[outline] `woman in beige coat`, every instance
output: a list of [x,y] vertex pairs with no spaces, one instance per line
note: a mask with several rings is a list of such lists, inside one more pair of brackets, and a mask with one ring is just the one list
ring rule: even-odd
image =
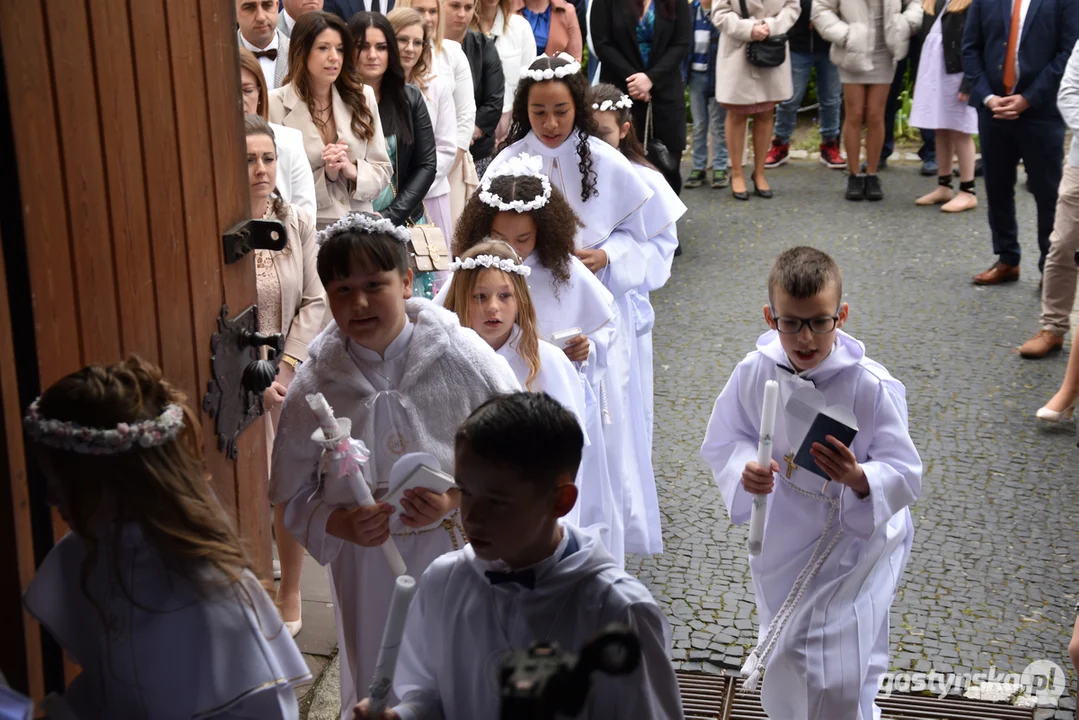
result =
[[300,130],[314,177],[318,226],[324,228],[352,210],[371,211],[373,200],[389,185],[392,172],[374,93],[359,80],[355,68],[354,44],[347,27],[337,16],[323,12],[310,12],[300,17],[293,28],[290,48],[288,84],[269,93],[269,117],[272,122]]
[[[296,205],[284,203],[275,187],[277,150],[272,129],[264,119],[256,115],[246,115],[245,124],[252,218],[277,219],[285,225],[289,243],[283,251],[255,250],[256,262],[259,328],[262,333],[281,333],[285,338],[284,352],[277,380],[264,392],[264,404],[268,417],[265,424],[268,454],[272,449],[279,413],[297,366],[307,358],[308,343],[321,331],[328,303],[316,267],[317,250],[314,219],[308,211]],[[299,632],[302,623],[300,611],[300,579],[304,550],[285,528],[283,514],[284,506],[276,506],[274,513],[275,532],[281,568],[281,582],[277,599],[282,618],[293,637]]]
[[[911,36],[920,29],[923,13],[921,0],[812,0],[812,23],[818,33],[831,44],[830,57],[838,69],[843,88],[845,116],[843,134],[849,172],[846,199],[854,201],[883,199],[883,189],[877,172],[885,133],[885,107],[897,64],[908,53]],[[866,126],[866,174],[859,173],[862,126]]]
[[727,110],[726,135],[731,164],[731,188],[734,198],[745,201],[749,199],[743,167],[743,154],[748,118],[753,117],[754,174],[754,194],[764,198],[771,198],[773,193],[764,176],[765,161],[771,142],[775,106],[793,95],[789,48],[783,63],[775,68],[760,68],[749,63],[747,53],[748,43],[788,32],[798,19],[801,9],[799,0],[744,0],[748,16],[742,16],[742,0],[713,0],[712,21],[720,32],[716,78],[716,100]]

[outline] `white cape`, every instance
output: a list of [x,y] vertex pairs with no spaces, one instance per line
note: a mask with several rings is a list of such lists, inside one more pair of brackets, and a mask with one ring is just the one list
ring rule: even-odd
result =
[[[910,552],[914,532],[908,507],[920,494],[922,464],[909,435],[904,387],[880,365],[865,357],[863,344],[840,330],[832,353],[815,369],[795,376],[777,366],[790,366],[775,330],[761,335],[756,348],[736,368],[716,402],[700,453],[714,474],[732,522],[740,525],[750,518],[751,498],[739,482],[746,462],[756,459],[764,383],[774,378],[781,384],[774,436],[773,457],[781,466],[773,493],[769,495],[762,553],[750,561],[762,638],[823,535],[839,538],[787,623],[763,675],[762,702],[770,717],[788,720],[824,720],[834,718],[873,720],[878,678],[888,667],[889,610]],[[806,469],[794,467],[788,481],[786,455],[799,447],[809,425],[783,412],[792,391],[815,385],[829,404],[853,410],[860,428],[851,448],[864,470],[872,492],[861,500],[848,488],[832,481],[822,496],[823,479]],[[837,518],[826,533],[826,522],[832,502],[837,504]]]
[[[391,391],[376,393],[348,350],[348,339],[333,322],[309,346],[309,359],[300,367],[286,397],[273,454],[269,495],[275,503],[286,503],[285,520],[287,527],[319,563],[330,566],[341,661],[342,717],[351,717],[351,709],[372,678],[395,580],[380,549],[350,544],[326,532],[326,520],[336,507],[328,504],[315,471],[322,449],[309,438],[318,425],[305,400],[307,393],[322,392],[338,417],[351,418],[353,435],[375,449],[376,439],[386,437],[385,429],[375,427],[375,409],[379,395],[389,395],[400,404],[405,427],[394,429],[402,452],[426,452],[436,457],[445,473],[454,474],[454,438],[457,428],[477,406],[496,395],[520,390],[511,368],[472,329],[461,328],[456,316],[424,299],[406,300],[406,311],[414,326],[407,350],[406,368],[400,384]],[[391,520],[391,532],[411,574],[418,577],[433,559],[464,544],[455,512],[430,531],[406,532],[396,517]]]
[[[166,570],[161,557],[146,540],[138,524],[130,523],[101,538],[99,557],[86,585],[97,606],[84,595],[79,578],[88,550],[83,538],[70,531],[47,555],[26,592],[24,605],[83,669],[65,692],[65,700],[80,720],[169,720],[255,718],[294,720],[299,717],[294,685],[309,678],[309,670],[271,601],[254,576],[245,571],[241,584],[224,585],[208,599],[186,581]],[[120,576],[134,603],[117,584]]]
[[[477,558],[470,546],[435,560],[423,577],[410,608],[395,680],[395,690],[404,700],[396,709],[403,720],[442,717],[446,720],[475,720],[499,717],[498,669],[507,650],[526,649],[539,640],[555,641],[564,649],[574,653],[601,628],[615,622],[627,625],[640,636],[641,664],[632,674],[616,677],[595,674],[593,689],[581,718],[596,720],[666,720],[683,718],[681,699],[669,656],[670,632],[666,619],[644,586],[617,567],[595,535],[564,522],[565,537],[555,555],[538,565],[536,587],[531,590],[514,583],[492,585],[483,573],[496,567]],[[579,548],[567,556],[570,533]]]

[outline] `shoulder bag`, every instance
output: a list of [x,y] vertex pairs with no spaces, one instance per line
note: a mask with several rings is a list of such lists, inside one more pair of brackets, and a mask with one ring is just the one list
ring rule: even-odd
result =
[[[768,68],[778,67],[784,63],[786,58],[788,39],[786,33],[773,35],[761,41],[751,41],[747,48],[747,59],[750,64],[757,67]],[[740,0],[742,15],[743,19],[751,19],[746,4],[746,0]]]

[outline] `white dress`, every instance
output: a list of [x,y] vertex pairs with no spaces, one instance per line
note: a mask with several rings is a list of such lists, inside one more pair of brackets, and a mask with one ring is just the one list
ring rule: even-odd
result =
[[[700,454],[712,469],[733,524],[744,524],[750,517],[752,496],[741,487],[740,476],[747,462],[756,460],[764,382],[775,378],[781,384],[772,456],[780,465],[773,494],[769,494],[762,553],[749,559],[760,625],[759,641],[780,628],[770,626],[816,549],[832,547],[783,626],[773,653],[764,659],[762,702],[769,717],[796,720],[843,718],[873,720],[880,715],[874,704],[880,675],[888,669],[889,611],[910,552],[914,532],[909,507],[921,492],[921,460],[909,436],[904,386],[878,364],[866,358],[862,343],[840,331],[831,354],[816,368],[796,376],[778,366],[790,365],[775,330],[761,335],[756,348],[735,369],[716,402]],[[792,391],[815,386],[827,404],[853,410],[860,428],[851,448],[863,468],[872,492],[862,500],[849,488],[831,481],[826,489],[820,476],[787,462],[804,439],[810,423],[784,412]]]
[[[625,548],[622,514],[624,487],[609,471],[603,417],[610,412],[602,404],[603,388],[609,350],[614,340],[616,310],[613,296],[577,257],[570,257],[569,278],[565,284],[559,284],[551,272],[539,263],[538,254],[534,253],[523,261],[532,271],[528,279],[529,291],[536,314],[537,332],[541,339],[549,338],[556,332],[578,327],[590,340],[590,356],[580,369],[585,381],[585,431],[589,440],[589,450],[582,458],[580,495],[578,500],[579,522],[582,527],[600,527],[602,541],[620,567],[624,567]],[[435,298],[435,302],[444,303],[450,286],[449,281]]]
[[63,696],[79,720],[167,720],[264,718],[268,720],[295,720],[299,717],[294,685],[310,678],[309,670],[268,596],[251,573],[245,572],[241,582],[221,585],[208,597],[164,567],[162,556],[148,543],[138,523],[130,523],[114,528],[100,539],[98,560],[86,581],[93,603],[83,591],[80,576],[88,550],[83,538],[70,531],[47,555],[25,594],[24,604],[82,669]]
[[[342,718],[351,718],[351,709],[372,679],[394,584],[392,574],[380,549],[357,546],[326,533],[326,521],[335,508],[348,505],[350,494],[334,487],[332,478],[320,481],[315,472],[322,449],[309,439],[317,424],[304,398],[309,393],[322,392],[339,418],[351,418],[353,437],[362,439],[372,453],[363,474],[377,486],[376,497],[387,487],[391,465],[404,453],[425,452],[435,456],[443,471],[454,474],[454,433],[475,407],[496,395],[520,390],[510,367],[472,329],[461,328],[455,315],[423,299],[405,301],[409,323],[385,351],[385,360],[350,341],[333,323],[309,345],[309,359],[299,368],[282,410],[271,470],[270,497],[276,503],[285,503],[285,524],[318,562],[329,565],[340,651]],[[437,556],[464,545],[456,510],[431,530],[412,531],[395,517],[390,520],[391,533],[411,575],[418,576]]]
[[614,296],[617,308],[615,338],[608,350],[607,367],[601,398],[612,421],[603,427],[610,475],[623,480],[623,523],[626,551],[647,554],[663,552],[657,495],[650,468],[640,466],[636,446],[649,442],[640,423],[633,423],[632,407],[642,407],[643,401],[629,397],[640,393],[640,385],[631,383],[631,371],[637,352],[637,329],[647,304],[636,292],[645,280],[647,262],[644,247],[648,240],[642,209],[653,193],[618,150],[593,137],[588,138],[598,195],[584,202],[581,196],[583,183],[577,152],[578,135],[574,134],[556,149],[547,148],[531,131],[523,139],[504,149],[492,162],[485,173],[485,178],[497,177],[502,164],[522,153],[541,156],[544,170],[553,185],[558,187],[585,225],[577,234],[577,247],[581,249],[601,249],[607,253],[609,264],[596,275]]
[[471,546],[437,559],[424,575],[409,610],[394,686],[403,703],[394,708],[403,720],[442,718],[449,720],[486,720],[499,717],[498,667],[509,649],[526,649],[539,640],[553,641],[573,654],[600,629],[617,622],[634,630],[640,639],[641,661],[636,671],[624,676],[594,675],[592,692],[580,717],[592,720],[680,720],[683,716],[680,693],[669,657],[671,641],[668,623],[644,585],[618,568],[595,535],[563,522],[564,538],[551,556],[532,567],[535,577],[534,590],[515,583],[491,584],[484,572],[506,570],[501,562],[488,563],[476,557]]

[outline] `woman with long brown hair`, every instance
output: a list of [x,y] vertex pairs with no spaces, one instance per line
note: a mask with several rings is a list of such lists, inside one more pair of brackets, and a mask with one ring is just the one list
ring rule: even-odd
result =
[[[277,378],[264,393],[264,403],[268,416],[265,424],[268,454],[272,449],[281,408],[296,370],[307,358],[307,345],[322,329],[327,306],[325,292],[317,273],[316,263],[317,249],[314,217],[306,210],[285,202],[273,185],[277,153],[274,130],[258,115],[248,115],[245,120],[245,129],[252,218],[278,220],[285,226],[289,243],[283,251],[255,250],[260,332],[281,333],[285,338],[285,348]],[[274,526],[281,571],[277,600],[278,607],[290,633],[295,636],[302,628],[300,581],[304,550],[288,532],[284,523],[283,506],[276,506],[274,513]]]
[[353,38],[344,22],[333,14],[313,11],[300,17],[293,28],[290,47],[288,84],[269,93],[270,118],[273,122],[301,130],[315,182],[318,226],[326,226],[351,211],[370,211],[374,199],[389,185],[392,168],[387,153],[376,99],[372,89],[364,86],[356,70]]
[[[276,189],[285,203],[291,203],[301,207],[314,215],[316,208],[313,174],[304,149],[302,133],[298,130],[271,123],[278,152]],[[269,101],[265,78],[258,60],[250,51],[241,47],[239,51],[242,101],[245,114],[257,115],[265,120],[269,120]]]
[[309,677],[308,669],[255,575],[240,539],[214,496],[202,455],[203,435],[197,418],[182,394],[162,379],[160,370],[135,357],[110,366],[88,366],[55,382],[29,409],[23,423],[47,484],[49,500],[72,529],[47,554],[25,594],[24,605],[83,669],[66,690],[65,700],[79,718],[258,718],[294,720],[299,716],[293,685]]

